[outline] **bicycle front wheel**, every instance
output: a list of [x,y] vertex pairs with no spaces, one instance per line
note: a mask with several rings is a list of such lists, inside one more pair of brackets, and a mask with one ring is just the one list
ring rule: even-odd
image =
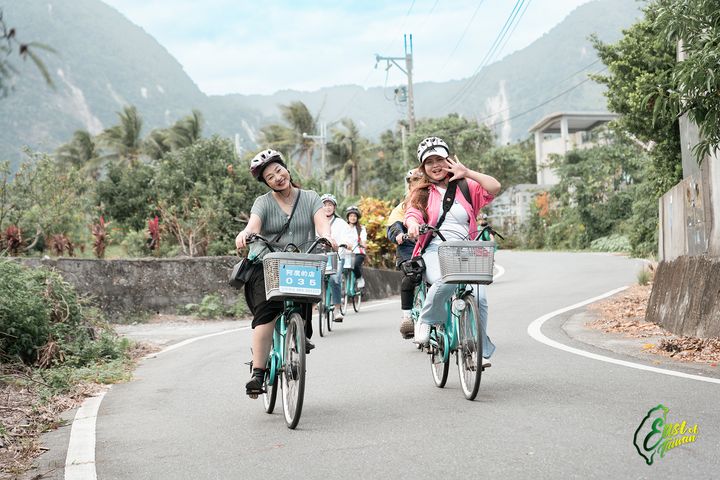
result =
[[360,311],[360,308],[362,300],[362,292],[358,292],[352,299],[353,308],[356,313]]
[[325,315],[324,314],[326,309],[325,304],[322,302],[318,304],[318,321],[319,333],[321,337],[324,337],[324,325],[325,321],[324,319]]
[[343,278],[343,283],[344,289],[343,294],[343,298],[341,306],[341,311],[344,316],[348,313],[349,293],[351,289],[351,282],[353,281],[353,277],[351,272],[347,272],[349,273],[344,273]]
[[297,313],[293,313],[288,317],[284,346],[284,364],[281,371],[282,395],[284,414],[288,428],[292,429],[296,428],[300,418],[303,404],[305,383],[306,351],[304,327],[302,317]]
[[277,374],[272,385],[269,384],[270,369],[268,369],[265,376],[264,383],[263,388],[264,386],[263,400],[264,408],[266,413],[271,414],[273,413],[277,397],[279,378],[278,380]]
[[482,371],[482,328],[474,295],[468,295],[463,298],[465,307],[458,317],[458,339],[457,360],[460,383],[465,397],[469,400],[475,400],[479,389]]
[[446,337],[436,330],[435,329],[434,334],[436,341],[429,346],[430,357],[431,361],[431,369],[434,382],[438,388],[443,388],[447,381],[449,369],[449,356],[444,354],[447,347],[445,340]]

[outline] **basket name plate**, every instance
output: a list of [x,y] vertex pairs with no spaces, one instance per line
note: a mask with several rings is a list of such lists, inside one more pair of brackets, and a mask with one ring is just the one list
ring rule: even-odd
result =
[[281,264],[279,271],[279,291],[285,293],[296,293],[312,295],[321,295],[321,273],[320,269],[316,267],[304,266]]

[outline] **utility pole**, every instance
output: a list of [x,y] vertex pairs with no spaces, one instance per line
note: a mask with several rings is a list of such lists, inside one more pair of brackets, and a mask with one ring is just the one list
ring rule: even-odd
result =
[[319,126],[320,130],[319,135],[311,135],[304,132],[302,133],[302,137],[311,139],[318,140],[321,146],[321,166],[324,178],[326,174],[326,155],[327,133],[327,126],[325,122],[321,122]]
[[[414,133],[415,129],[414,99],[413,90],[412,71],[413,65],[413,53],[412,34],[409,35],[405,34],[404,39],[405,57],[386,57],[376,54],[376,63],[375,68],[382,61],[386,61],[386,70],[388,70],[394,65],[407,75],[408,112],[407,115],[410,135]],[[405,69],[397,61],[405,60]],[[409,36],[409,45],[408,43]]]

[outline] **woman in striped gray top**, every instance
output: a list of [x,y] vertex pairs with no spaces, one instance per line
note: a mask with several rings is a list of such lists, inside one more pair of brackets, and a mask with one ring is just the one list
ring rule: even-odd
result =
[[[323,210],[319,195],[312,190],[301,190],[293,181],[280,153],[273,150],[264,150],[256,155],[251,162],[250,171],[257,180],[266,184],[272,191],[257,198],[252,206],[250,218],[246,227],[236,236],[236,246],[239,250],[247,245],[247,239],[250,234],[259,234],[265,238],[272,239],[281,234],[276,243],[280,250],[290,243],[299,246],[315,238],[315,232],[331,241],[335,245],[331,237],[329,223]],[[256,395],[262,391],[266,360],[270,350],[276,318],[283,312],[283,301],[266,301],[263,269],[261,261],[255,264],[249,280],[245,285],[245,299],[253,315],[252,354],[253,374],[251,379],[246,385],[247,395]],[[305,346],[308,351],[315,346],[308,340],[312,335],[312,304],[303,305],[307,341]],[[261,260],[269,250],[261,243],[252,243],[248,258]],[[292,213],[292,217],[285,231],[282,229]],[[296,201],[295,213],[292,212]]]

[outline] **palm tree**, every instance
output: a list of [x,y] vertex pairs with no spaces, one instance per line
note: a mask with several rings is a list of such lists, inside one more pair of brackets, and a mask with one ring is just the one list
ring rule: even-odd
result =
[[173,150],[183,148],[192,145],[201,138],[203,118],[201,112],[193,109],[192,114],[179,120],[171,127],[167,131],[167,141]]
[[101,158],[94,138],[87,130],[78,130],[73,133],[71,141],[59,147],[56,151],[56,158],[59,163],[66,165],[71,165],[83,170],[95,179],[97,177],[101,162]]
[[342,174],[346,178],[350,177],[350,192],[347,193],[351,196],[357,196],[359,193],[359,183],[360,163],[368,148],[368,141],[360,135],[359,130],[355,124],[351,119],[345,118],[341,120],[342,129],[338,128],[332,129],[332,142],[328,143],[329,159],[331,169]]
[[306,174],[312,173],[312,158],[315,146],[315,143],[313,139],[303,137],[303,133],[313,134],[316,129],[317,123],[304,103],[300,101],[297,101],[280,107],[283,118],[290,126],[295,147],[294,153],[299,159],[299,163],[304,165]]
[[122,112],[117,112],[121,123],[104,130],[99,137],[103,144],[112,151],[107,157],[109,160],[113,160],[127,162],[132,165],[136,165],[142,152],[142,140],[141,133],[143,121],[135,106],[125,106]]
[[168,129],[153,129],[143,142],[142,149],[144,153],[154,160],[159,160],[168,152],[172,149],[168,141]]

